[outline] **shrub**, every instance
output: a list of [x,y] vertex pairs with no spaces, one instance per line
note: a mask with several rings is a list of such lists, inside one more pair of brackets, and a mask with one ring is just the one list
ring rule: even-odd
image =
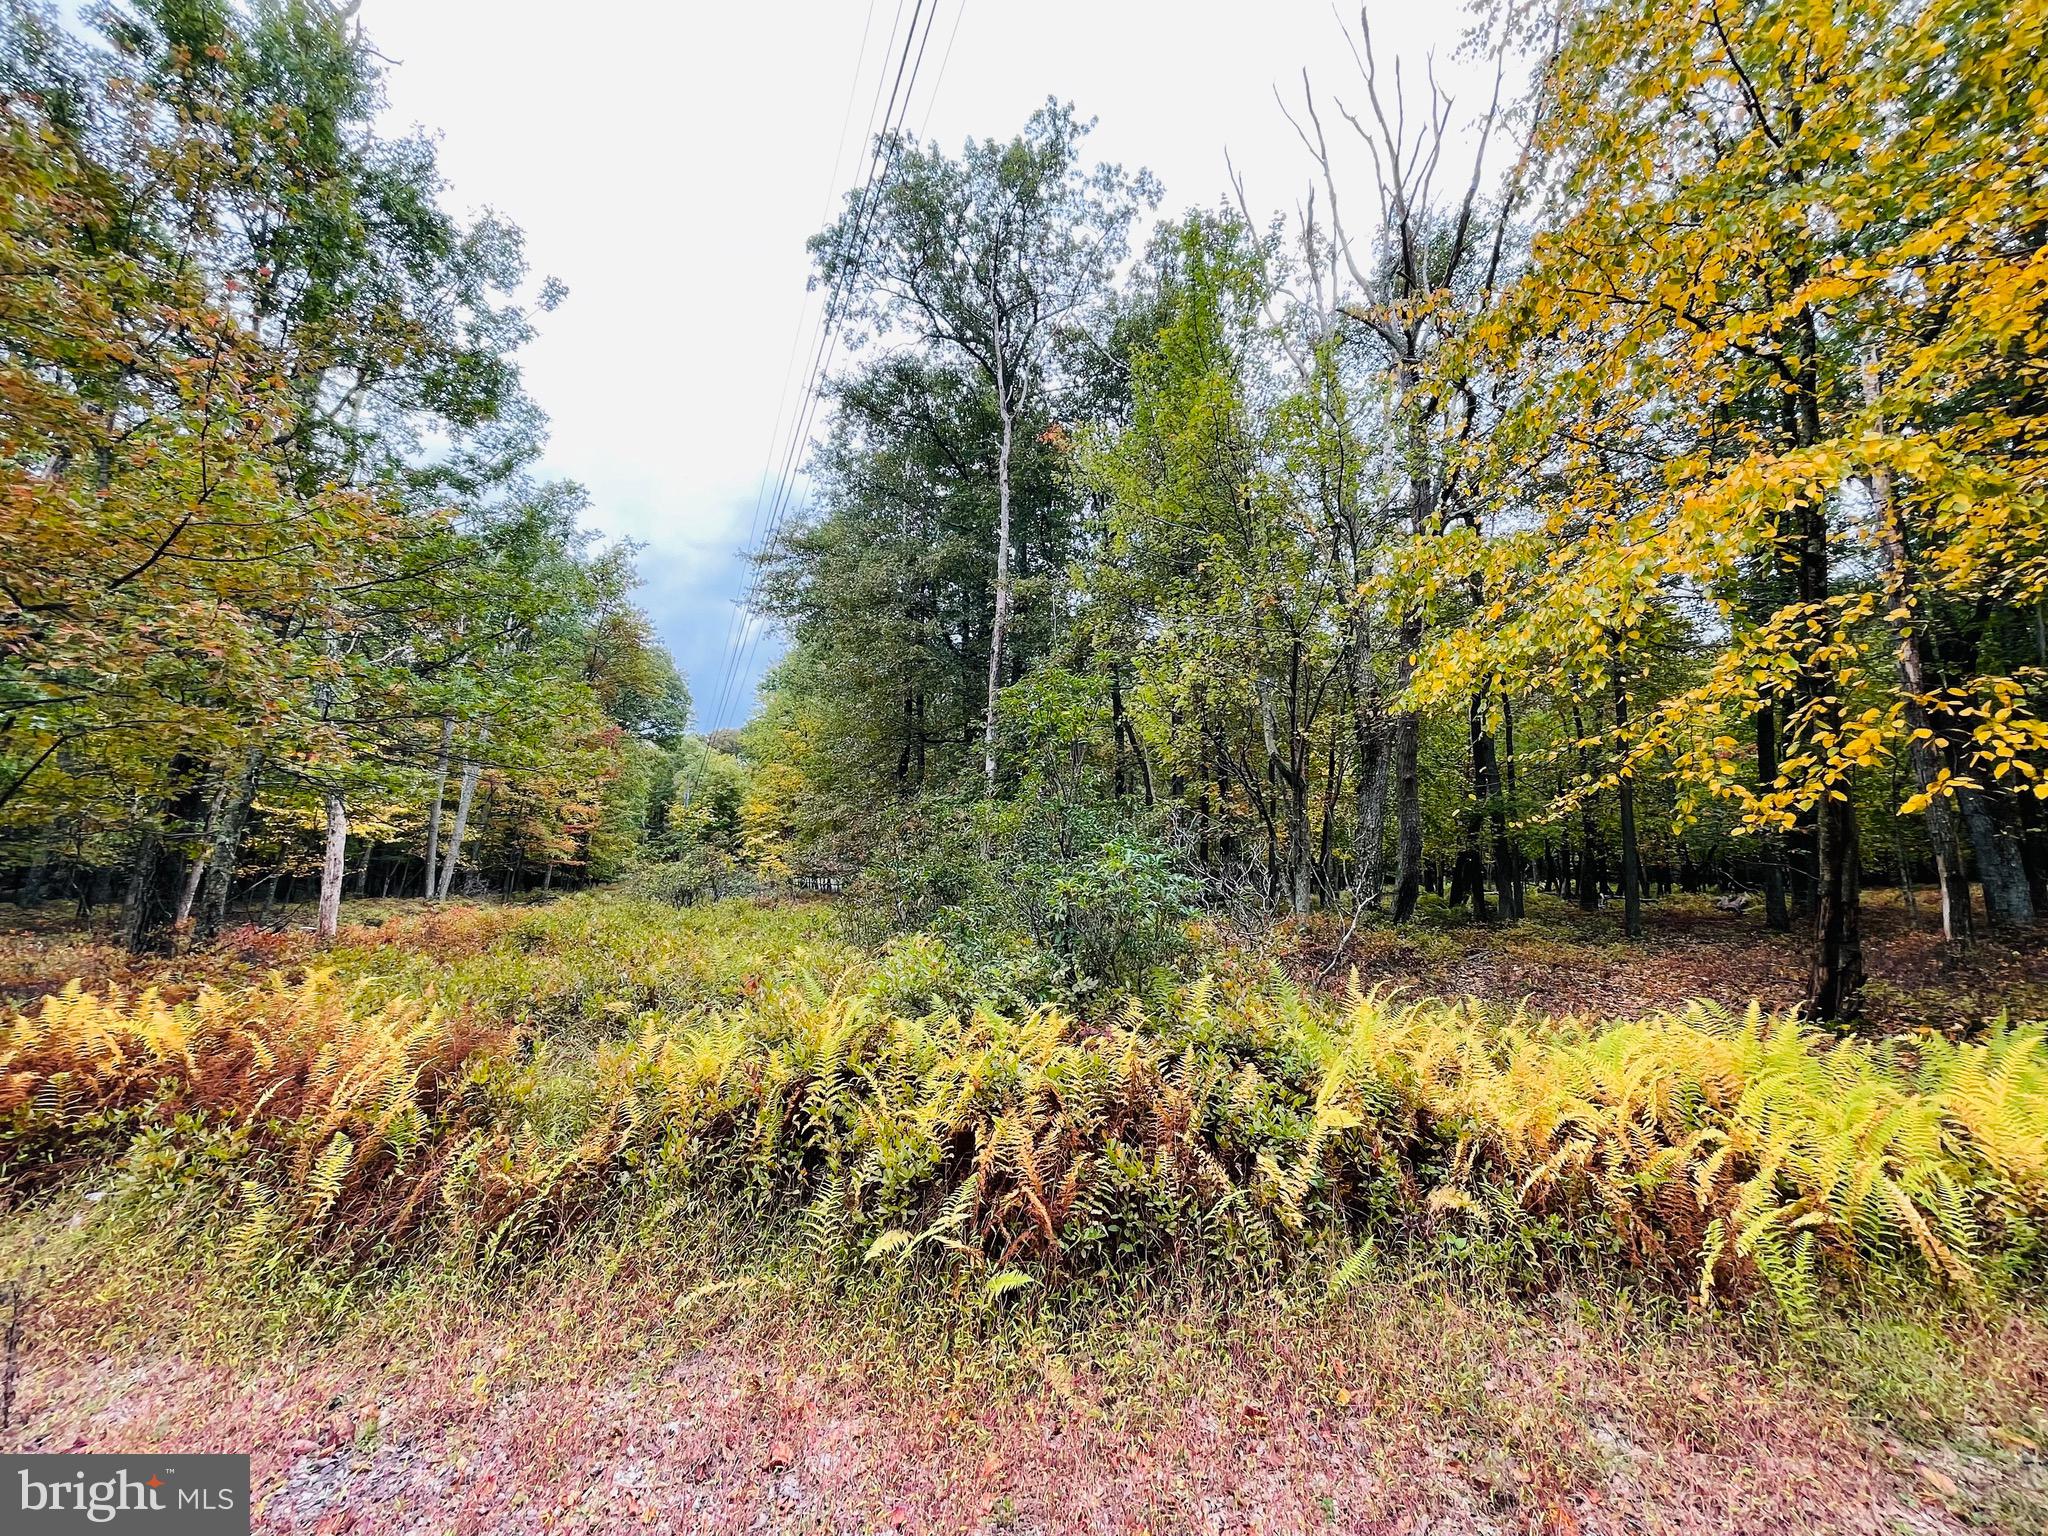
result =
[[[230,1253],[244,1259],[292,1245],[353,1260],[431,1240],[481,1266],[516,1262],[581,1224],[637,1202],[690,1199],[804,1225],[835,1260],[939,1265],[1009,1285],[1023,1264],[1043,1278],[1193,1261],[1259,1272],[1365,1239],[1418,1244],[1533,1284],[1591,1265],[1621,1265],[1708,1300],[1762,1295],[1795,1317],[1812,1311],[1823,1288],[1873,1273],[1970,1291],[2007,1284],[2038,1261],[2048,1214],[2048,1043],[2039,1027],[2005,1027],[1978,1041],[1838,1042],[1794,1021],[1700,1009],[1624,1023],[1543,1026],[1478,1010],[1357,995],[1335,1010],[1276,982],[1158,987],[1153,1002],[1090,1024],[1056,1007],[962,1005],[968,971],[931,938],[904,940],[876,961],[804,946],[803,912],[661,908],[578,899],[514,924],[502,942],[534,964],[638,965],[638,983],[691,1001],[612,1016],[611,1038],[559,1046],[371,985],[343,988],[324,972],[170,1007],[151,995],[66,993],[0,1027],[0,1180],[19,1190],[65,1169],[124,1155],[131,1188],[208,1184],[232,1206]],[[501,947],[446,973],[506,957]]]
[[755,886],[754,877],[722,850],[708,844],[694,843],[675,858],[639,865],[617,884],[616,891],[630,899],[653,901],[679,907],[720,900],[732,896],[751,893]]
[[360,1010],[324,970],[302,978],[229,993],[207,988],[190,1002],[168,1007],[154,993],[93,995],[72,987],[0,1028],[0,1180],[11,1192],[33,1186],[110,1148],[125,1148],[127,1168],[145,1187],[179,1183],[198,1159],[212,1177],[227,1179],[245,1210],[235,1246],[244,1250],[286,1231],[313,1246],[354,1252],[405,1240],[426,1212],[445,1150],[483,1117],[489,1065],[509,1054],[510,1034],[407,1002]]
[[1056,800],[923,804],[895,844],[902,852],[884,852],[864,875],[861,895],[870,913],[896,927],[930,929],[982,978],[982,994],[1016,1008],[1057,996],[1072,1001],[1105,986],[1136,990],[1153,970],[1183,954],[1197,887],[1169,846],[1117,806]]

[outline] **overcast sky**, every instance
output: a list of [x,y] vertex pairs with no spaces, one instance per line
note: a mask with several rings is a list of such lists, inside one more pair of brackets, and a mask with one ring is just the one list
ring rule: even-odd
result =
[[[719,6],[646,0],[364,0],[360,17],[374,45],[389,58],[390,126],[435,131],[456,210],[496,209],[526,229],[534,275],[560,277],[570,292],[524,357],[529,388],[554,423],[546,470],[588,486],[598,527],[642,542],[643,601],[689,678],[703,728],[735,723],[752,708],[755,679],[777,648],[770,635],[720,718],[713,717],[751,521],[784,399],[793,341],[815,312],[804,246],[865,163],[861,138],[898,0],[796,0]],[[908,122],[952,149],[966,137],[1009,137],[1049,94],[1099,119],[1091,158],[1150,168],[1166,186],[1165,213],[1223,198],[1226,149],[1244,176],[1255,212],[1294,207],[1308,188],[1310,161],[1273,97],[1276,86],[1298,103],[1304,65],[1321,89],[1355,102],[1361,95],[1341,22],[1325,0],[935,0],[941,7]],[[1464,23],[1461,5],[1374,5],[1373,28],[1383,62],[1400,52],[1414,71],[1434,51],[1441,78],[1470,82],[1451,58]],[[1373,198],[1367,168],[1354,160],[1340,189],[1360,216]],[[1466,120],[1484,105],[1468,82],[1457,115]]]

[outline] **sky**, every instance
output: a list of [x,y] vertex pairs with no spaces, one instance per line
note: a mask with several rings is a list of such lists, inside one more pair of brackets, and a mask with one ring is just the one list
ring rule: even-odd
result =
[[[528,388],[553,422],[544,472],[583,483],[599,530],[641,543],[642,601],[690,682],[701,729],[737,724],[752,709],[758,677],[781,648],[772,631],[737,652],[749,665],[725,687],[747,546],[770,463],[779,464],[803,373],[790,359],[816,317],[805,244],[861,175],[884,40],[919,0],[783,0],[717,6],[681,0],[362,0],[359,21],[389,63],[387,128],[435,133],[452,210],[493,209],[525,228],[535,282],[552,275],[570,291],[523,356]],[[1305,66],[1321,97],[1362,106],[1363,94],[1340,16],[1321,0],[929,0],[939,7],[907,125],[955,151],[967,136],[1009,138],[1049,95],[1099,119],[1089,158],[1149,168],[1165,185],[1161,216],[1227,196],[1226,152],[1259,215],[1297,207],[1310,187],[1314,166],[1274,95],[1299,105]],[[1373,5],[1373,34],[1383,69],[1403,58],[1412,95],[1431,54],[1464,123],[1482,109],[1482,80],[1453,56],[1465,21],[1461,5]],[[1356,223],[1375,200],[1368,162],[1348,146],[1340,151],[1339,192]],[[1326,110],[1333,137],[1350,133]]]

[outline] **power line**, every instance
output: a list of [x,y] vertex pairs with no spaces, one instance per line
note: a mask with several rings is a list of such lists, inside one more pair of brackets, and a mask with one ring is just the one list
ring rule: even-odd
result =
[[[911,64],[908,84],[903,94],[901,110],[896,112],[896,128],[888,137],[888,161],[878,168],[885,179],[900,143],[901,130],[908,116],[915,89],[916,77],[920,71],[938,13],[939,0],[933,0],[932,9],[926,17],[915,61]],[[825,372],[829,365],[832,347],[836,346],[838,317],[837,294],[829,323],[830,331],[821,350],[819,364],[813,378],[812,390],[802,427],[791,443],[794,449],[808,441],[811,425],[821,398]],[[787,466],[782,485],[782,495],[771,519],[767,539],[772,540],[786,514],[794,488],[794,470],[797,466],[793,463]],[[737,673],[738,678],[744,679],[756,654],[765,625],[751,627]],[[946,53],[935,76],[926,111],[926,122],[943,80],[946,59],[950,57],[952,40],[949,36]],[[855,260],[850,267],[858,268],[858,257],[864,253],[868,231],[871,226],[870,222],[857,227],[855,234]],[[965,0],[961,0],[955,16],[953,36],[957,36],[958,27],[965,8]],[[749,592],[749,605],[758,587],[758,575]],[[867,210],[872,213],[872,203],[879,200],[878,189]],[[917,17],[914,13],[911,28],[916,29]],[[870,188],[876,187],[871,178]]]
[[[808,443],[843,317],[848,286],[865,250],[875,208],[898,149],[938,11],[939,0],[916,0],[885,106],[880,109],[881,132],[874,134],[867,177],[854,203],[848,240],[854,259],[844,265],[822,309],[815,356],[795,426],[786,444],[765,531],[753,528],[752,554],[756,556],[774,542],[792,504],[802,451]],[[722,720],[758,649],[763,625],[754,624],[752,610],[759,587],[758,566],[752,573],[738,611],[738,636],[722,675],[712,720]],[[932,86],[934,100],[944,67]],[[881,105],[881,80],[877,80],[877,106]]]
[[[772,482],[774,489],[766,535],[760,532],[758,514],[748,537],[750,558],[772,540],[779,525],[798,446],[806,441],[827,344],[837,324],[840,294],[836,287],[827,297],[818,317],[816,352],[793,429],[783,453],[781,466]],[[856,227],[864,215],[875,184],[882,151],[875,133],[878,123],[885,129],[902,82],[910,42],[926,0],[917,0],[909,31],[904,34],[904,58],[900,58],[886,108],[881,90],[888,71],[878,74],[874,104],[870,110],[867,127],[871,143],[869,167],[855,210]],[[711,720],[722,721],[738,678],[752,627],[752,602],[758,590],[758,571],[751,571],[744,594],[735,606],[735,618]],[[901,25],[903,0],[899,0],[883,58],[893,49]],[[775,465],[771,442],[771,457],[764,469],[764,482]],[[778,412],[777,433],[782,422]]]
[[919,138],[924,139],[928,137],[930,118],[939,95],[939,86],[943,80],[964,16],[967,0],[959,0],[953,25],[949,32],[946,46],[941,58],[932,93],[928,100],[925,114],[920,123]]
[[[776,445],[782,441],[797,357],[812,348],[804,343],[807,329],[814,343],[829,318],[830,296],[808,326],[801,310],[790,357],[744,550],[749,556],[761,546],[761,513],[770,500],[770,486],[779,500],[780,478],[776,472]],[[735,671],[752,622],[751,605],[756,586],[751,570],[745,592],[734,600],[713,705],[706,722],[715,728],[722,719],[735,681]],[[903,0],[897,0],[889,35],[882,51],[883,66],[877,77],[874,103],[870,107],[863,135],[864,141],[872,138],[882,103],[882,83],[887,77],[886,61],[893,49],[902,21]],[[845,148],[843,140],[835,154],[831,183],[827,187],[821,222],[830,215],[832,194],[838,183],[838,169]],[[860,62],[849,88],[847,109],[842,118],[842,134],[850,126],[852,102],[858,96]],[[807,382],[798,400],[807,400],[811,385]],[[873,4],[871,0],[868,26],[872,26]]]
[[[776,444],[780,442],[788,414],[798,360],[804,349],[806,333],[822,322],[822,313],[814,319],[806,306],[799,310],[778,396],[777,410],[768,440],[762,473],[751,513],[745,547],[752,550],[759,536],[762,512],[767,502]],[[869,0],[859,47],[842,114],[840,133],[825,193],[823,216],[829,216],[832,198],[837,187],[872,32],[877,0]],[[726,656],[737,647],[743,636],[745,607],[736,600],[720,655]],[[900,24],[903,0],[898,0],[888,40],[881,54],[886,59]],[[873,111],[871,107],[868,127],[872,128]]]

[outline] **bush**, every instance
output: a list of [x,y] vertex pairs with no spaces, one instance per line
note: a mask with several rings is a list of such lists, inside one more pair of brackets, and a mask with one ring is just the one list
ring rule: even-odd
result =
[[363,1009],[323,970],[293,982],[280,975],[266,985],[233,992],[205,989],[188,1003],[168,1007],[152,992],[95,996],[74,986],[0,1028],[0,1188],[19,1193],[111,1149],[123,1150],[129,1173],[147,1190],[205,1176],[221,1181],[243,1212],[240,1247],[286,1231],[310,1245],[356,1253],[402,1241],[430,1214],[443,1148],[489,1116],[483,1084],[513,1048],[510,1033],[407,1001]]
[[869,921],[934,932],[977,975],[982,995],[1015,1008],[1055,998],[1073,1001],[1106,986],[1137,991],[1152,971],[1184,954],[1198,886],[1166,843],[1116,806],[1056,800],[924,804],[897,833],[884,852],[863,876],[855,908],[871,913]]
[[631,899],[657,901],[680,907],[751,893],[754,887],[753,877],[734,862],[729,853],[699,842],[673,859],[639,865],[613,887]]

